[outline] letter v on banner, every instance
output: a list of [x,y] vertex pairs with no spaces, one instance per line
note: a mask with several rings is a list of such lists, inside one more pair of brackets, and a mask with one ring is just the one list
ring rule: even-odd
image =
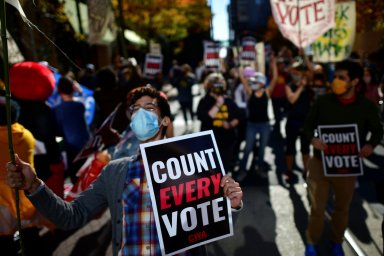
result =
[[26,22],[29,26],[31,22],[29,21],[24,12],[18,0],[6,0],[4,1],[13,6],[17,9],[21,16],[24,22]]
[[303,48],[314,42],[318,38],[323,35],[326,31],[335,26],[335,0],[310,0],[302,1],[300,0],[292,1],[270,0],[273,16],[275,21],[284,37],[285,37],[294,43],[298,48]]

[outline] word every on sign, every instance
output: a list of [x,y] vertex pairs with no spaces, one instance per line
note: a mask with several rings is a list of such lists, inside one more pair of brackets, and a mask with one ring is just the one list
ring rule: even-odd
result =
[[[168,233],[169,237],[175,237],[179,228],[186,232],[192,231],[198,227],[198,223],[202,223],[203,226],[209,225],[211,222],[215,223],[226,220],[224,206],[225,201],[223,197],[219,197],[193,206],[189,206],[182,209],[163,214],[160,216]],[[163,184],[169,180],[176,180],[184,176],[188,177],[197,173],[208,172],[216,169],[218,165],[215,161],[213,148],[209,148],[198,152],[189,153],[178,157],[172,157],[164,161],[157,161],[152,164],[151,169],[154,181],[159,184]],[[220,182],[223,174],[219,172],[211,175],[202,177],[173,185],[162,187],[159,192],[159,203],[161,211],[192,203],[198,200],[211,197],[220,193]]]

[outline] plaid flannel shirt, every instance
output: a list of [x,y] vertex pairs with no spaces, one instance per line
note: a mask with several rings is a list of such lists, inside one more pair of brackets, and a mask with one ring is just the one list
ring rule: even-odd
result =
[[153,215],[149,190],[147,184],[144,167],[142,162],[139,160],[130,163],[128,167],[123,195],[123,243],[119,255],[161,255],[161,251],[157,234],[154,216]]
[[[140,155],[137,160],[129,163],[126,177],[122,200],[123,208],[123,216],[122,235],[123,242],[118,254],[119,256],[134,255],[161,255],[161,251],[155,220],[152,209],[152,205],[143,163],[142,163]],[[205,248],[194,248],[190,250],[176,254],[176,256],[188,256],[197,255],[202,256],[206,255]]]

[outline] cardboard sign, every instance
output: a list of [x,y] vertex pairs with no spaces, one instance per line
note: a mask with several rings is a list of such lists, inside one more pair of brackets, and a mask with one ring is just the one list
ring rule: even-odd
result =
[[314,53],[313,57],[315,62],[320,62],[324,63],[341,61],[349,57],[353,47],[355,40],[356,14],[356,6],[355,1],[344,2],[336,3],[336,14],[335,12],[336,26],[329,30],[322,36],[315,41],[312,45],[313,53]]
[[290,40],[299,48],[303,48],[315,41],[318,38],[335,25],[334,17],[335,9],[335,0],[318,0],[292,1],[270,0],[274,19],[280,30],[283,36]]
[[225,173],[212,130],[142,144],[140,148],[143,160],[152,203],[161,250],[163,255],[172,255],[233,235],[231,208],[229,199],[224,197],[220,182]]
[[112,6],[108,0],[87,0],[88,10],[88,26],[89,32],[88,37],[88,41],[90,45],[99,44],[106,44],[107,42],[103,41],[108,32],[114,35],[114,28],[115,18],[114,14],[112,10]]
[[356,124],[348,124],[344,125],[335,125],[319,126],[318,128],[320,139],[327,144],[327,149],[322,152],[322,159],[324,172],[325,176],[356,176],[363,175],[363,166],[361,158],[359,157],[360,147],[359,141],[358,128]]
[[215,72],[220,70],[220,64],[219,51],[220,51],[219,47],[216,43],[208,41],[205,41],[204,44],[204,62],[206,69],[210,70],[215,71]]
[[145,64],[144,69],[144,75],[147,77],[153,77],[159,73],[163,72],[162,71],[163,57],[161,54],[146,54]]

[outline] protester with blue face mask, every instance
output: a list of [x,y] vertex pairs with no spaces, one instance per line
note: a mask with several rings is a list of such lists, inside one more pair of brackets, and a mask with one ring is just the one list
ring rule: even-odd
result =
[[[140,154],[113,160],[105,167],[100,175],[86,191],[82,192],[73,202],[67,202],[54,195],[36,175],[35,171],[30,165],[23,161],[16,155],[16,166],[10,162],[7,165],[7,182],[10,187],[26,191],[27,196],[38,210],[59,228],[64,229],[73,229],[81,227],[103,210],[108,207],[111,213],[112,233],[112,247],[113,255],[161,255],[161,251],[149,191],[142,158]],[[160,140],[164,138],[167,128],[171,124],[169,103],[156,89],[149,87],[141,87],[131,92],[128,96],[128,107],[127,111],[130,118],[132,131],[141,143]],[[219,184],[230,201],[232,209],[240,209],[242,205],[242,189],[230,176],[224,176]],[[198,247],[187,251],[185,255],[206,255],[205,247]]]

